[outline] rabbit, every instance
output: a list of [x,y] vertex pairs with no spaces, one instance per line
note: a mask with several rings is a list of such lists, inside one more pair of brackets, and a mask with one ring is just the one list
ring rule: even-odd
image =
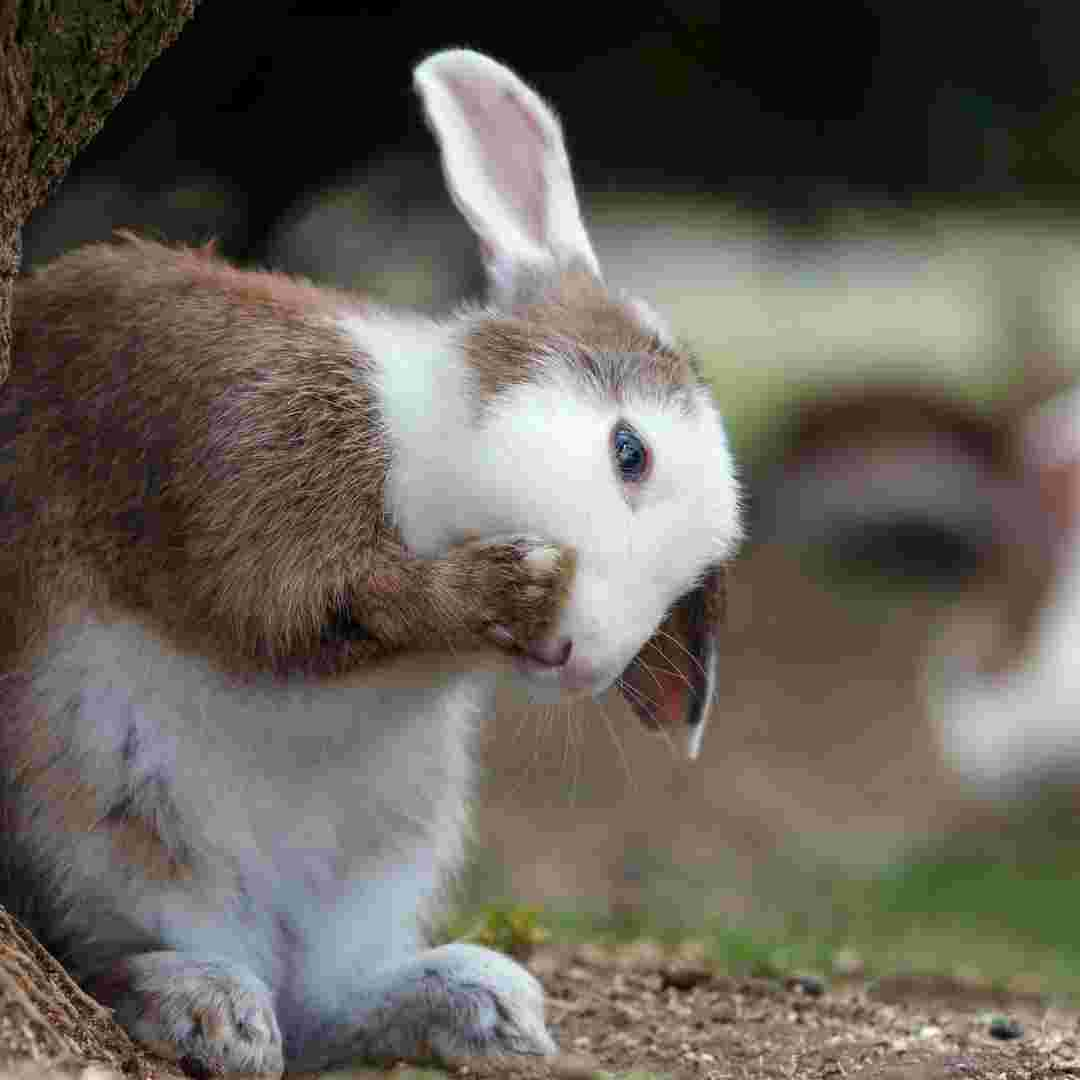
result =
[[534,701],[563,702],[618,686],[649,726],[684,726],[693,752],[718,683],[717,638],[725,569],[741,536],[738,486],[722,419],[695,361],[648,304],[606,287],[582,220],[560,125],[547,105],[509,69],[476,52],[449,49],[420,62],[413,76],[453,199],[482,246],[489,295],[440,320],[415,317],[272,271],[237,270],[206,249],[178,249],[128,235],[76,251],[17,282],[13,372],[0,397],[0,808],[6,828],[0,895],[136,1039],[196,1075],[319,1069],[357,1061],[453,1063],[467,1058],[554,1054],[537,979],[508,957],[462,942],[425,950],[422,931],[461,859],[472,780],[471,734],[505,679]]
[[[1037,538],[1018,550],[1023,557],[1000,562],[998,589],[951,614],[932,641],[924,665],[927,702],[944,760],[972,794],[992,802],[1030,797],[1047,781],[1075,781],[1080,763],[1080,724],[1076,720],[1080,698],[1080,669],[1075,660],[1080,634],[1080,418],[1080,387],[1073,385],[1024,415],[1019,425],[1020,454],[1025,468],[1025,501],[1009,507],[1013,534]],[[990,493],[1003,503],[1010,493],[997,489]]]

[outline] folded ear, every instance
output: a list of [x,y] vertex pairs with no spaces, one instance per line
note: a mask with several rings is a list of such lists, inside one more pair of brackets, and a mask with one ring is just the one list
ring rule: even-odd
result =
[[718,566],[709,572],[699,586],[679,600],[655,634],[645,645],[618,681],[622,693],[644,724],[653,729],[686,730],[688,757],[697,758],[706,723],[716,692],[718,662],[717,633],[724,619],[726,596],[724,566]]
[[510,300],[520,282],[570,266],[583,267],[599,277],[599,268],[581,217],[563,137],[557,119],[543,101],[510,70],[483,55],[465,50],[446,50],[429,57],[414,70],[414,83],[421,97],[429,123],[441,147],[444,174],[452,197],[478,238],[496,300]]

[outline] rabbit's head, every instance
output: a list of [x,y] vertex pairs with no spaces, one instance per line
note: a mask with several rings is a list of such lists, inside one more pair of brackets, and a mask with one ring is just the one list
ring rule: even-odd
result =
[[[391,476],[390,503],[411,546],[432,553],[464,536],[527,532],[574,547],[577,573],[560,622],[545,640],[528,644],[516,666],[536,700],[602,692],[626,674],[623,690],[645,719],[657,723],[670,711],[698,713],[711,692],[712,628],[718,605],[722,565],[732,554],[740,533],[736,480],[721,418],[696,363],[647,303],[606,287],[581,216],[559,123],[548,107],[512,73],[485,56],[448,50],[421,63],[414,76],[431,126],[440,142],[446,179],[454,200],[479,239],[489,281],[487,303],[462,312],[455,353],[470,383],[468,414],[450,441],[413,450],[410,467]],[[698,705],[683,706],[680,687],[696,686]]]

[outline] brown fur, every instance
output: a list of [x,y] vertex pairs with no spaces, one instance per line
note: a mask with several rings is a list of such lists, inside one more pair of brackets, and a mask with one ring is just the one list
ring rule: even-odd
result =
[[125,820],[107,825],[115,855],[128,864],[137,868],[141,877],[152,882],[173,882],[191,880],[195,872],[191,866],[169,847],[154,824],[138,815]]
[[48,628],[84,611],[135,613],[176,646],[215,658],[226,670],[336,674],[407,649],[487,648],[486,632],[495,620],[534,637],[555,617],[574,569],[570,552],[546,575],[525,565],[526,546],[464,545],[438,560],[413,560],[382,513],[387,450],[380,439],[376,400],[364,380],[366,361],[334,326],[334,317],[359,301],[276,274],[236,270],[205,251],[176,250],[126,236],[119,243],[85,248],[18,283],[14,373],[0,397],[0,586],[10,617],[0,625],[0,670],[13,670],[41,645]]
[[[506,626],[521,645],[542,637],[563,604],[574,570],[574,553],[564,550],[551,568],[526,559],[532,544],[470,540],[437,559],[414,559],[383,514],[383,485],[388,463],[373,394],[365,380],[368,362],[336,328],[337,315],[358,308],[358,299],[280,275],[234,269],[205,249],[184,251],[123,235],[118,243],[82,249],[19,283],[16,328],[17,369],[0,397],[0,584],[10,618],[0,619],[0,673],[24,671],[53,628],[91,613],[107,621],[116,612],[135,614],[178,648],[208,657],[238,677],[257,671],[337,676],[407,652],[490,649],[492,625]],[[697,377],[692,360],[662,344],[590,274],[568,270],[507,315],[471,324],[465,345],[483,399],[533,376],[538,362],[566,362],[586,386],[619,400],[632,391],[694,406]],[[670,637],[684,630],[676,617],[648,649],[671,653]],[[152,843],[136,824],[124,844]]]
[[49,728],[26,694],[27,683],[21,678],[9,676],[0,685],[0,760],[4,763],[7,779],[19,793],[19,800],[4,805],[5,825],[10,829],[30,830],[35,821],[52,835],[97,833],[107,836],[116,860],[139,869],[139,873],[154,881],[188,880],[195,872],[181,854],[171,848],[154,823],[123,804],[113,809],[103,805],[103,792],[87,780],[64,737]]
[[599,394],[621,402],[631,393],[665,401],[675,399],[687,410],[692,409],[698,378],[692,359],[658,341],[635,317],[627,305],[612,297],[599,281],[587,271],[567,270],[516,306],[508,315],[485,320],[471,330],[464,343],[471,369],[475,372],[478,396],[482,402],[535,378],[538,367],[554,362],[564,364]]
[[1030,652],[1038,619],[1046,603],[1057,572],[1057,491],[1048,474],[1038,473],[1025,458],[1022,428],[1023,414],[1017,410],[983,411],[929,387],[897,384],[839,390],[822,399],[813,398],[801,404],[785,435],[780,461],[787,467],[799,466],[846,447],[869,461],[920,445],[944,455],[965,458],[978,468],[985,488],[996,493],[999,521],[994,537],[982,553],[980,569],[960,602],[961,618],[968,609],[995,612],[1000,621],[1000,634],[981,661],[986,672],[1001,672],[1021,664]]
[[927,387],[885,385],[833,391],[825,398],[813,398],[800,405],[784,438],[783,462],[806,459],[818,453],[827,452],[844,442],[856,444],[861,440],[876,447],[896,444],[909,445],[913,439],[942,440],[994,469],[1012,473],[1022,468],[1021,451],[1016,430],[1008,420],[976,411],[970,406]]

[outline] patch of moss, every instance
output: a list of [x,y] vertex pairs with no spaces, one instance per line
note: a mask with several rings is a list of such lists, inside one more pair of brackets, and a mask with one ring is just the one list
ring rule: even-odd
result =
[[472,918],[463,916],[446,928],[446,939],[469,942],[490,948],[521,961],[527,960],[538,946],[548,940],[550,933],[542,923],[538,909],[522,905],[493,904],[486,907],[476,916]]
[[100,128],[106,116],[127,91],[138,81],[151,61],[171,42],[194,12],[194,0],[24,0],[19,6],[15,41],[30,56],[32,75],[30,118],[33,134],[31,165],[35,173],[50,179],[62,174],[71,158]]

